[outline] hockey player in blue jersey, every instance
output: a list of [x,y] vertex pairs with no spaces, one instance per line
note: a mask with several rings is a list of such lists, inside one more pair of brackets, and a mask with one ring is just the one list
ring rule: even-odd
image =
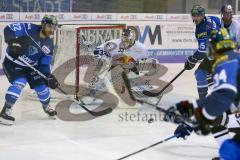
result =
[[[189,70],[193,68],[196,64],[197,62],[201,62],[196,71],[195,72],[195,77],[197,82],[197,86],[199,97],[200,99],[204,99],[205,97],[208,93],[208,89],[213,83],[212,76],[212,72],[211,70],[213,62],[214,64],[214,59],[207,57],[206,53],[207,51],[207,46],[206,48],[207,41],[210,35],[211,31],[221,28],[221,23],[219,18],[218,17],[210,16],[205,16],[205,10],[202,6],[198,5],[197,5],[192,8],[191,13],[193,20],[196,24],[196,28],[195,35],[198,42],[198,50],[191,56],[188,59],[185,63],[185,69]],[[217,126],[213,128],[212,129],[212,133],[214,137],[220,146],[224,139],[228,139],[230,136],[229,131],[226,127],[222,126]]]
[[[224,112],[230,110],[232,104],[236,102],[237,94],[239,94],[240,84],[239,86],[240,64],[240,56],[233,50],[236,48],[236,44],[230,37],[228,33],[227,29],[223,28],[218,31],[213,31],[210,36],[209,41],[208,47],[209,51],[209,56],[213,57],[215,61],[212,67],[212,71],[214,76],[214,83],[212,93],[205,98],[199,99],[191,103],[188,101],[184,101],[177,103],[174,107],[167,111],[166,116],[174,121],[174,117],[176,117],[176,115],[180,115],[189,118],[193,116],[196,121],[193,123],[193,127],[198,134],[204,135],[209,134],[212,130],[211,128],[214,126],[228,126],[229,120],[229,116]],[[228,139],[223,142],[219,150],[220,158],[226,160],[240,160],[240,133],[237,133],[232,139]],[[184,137],[190,134],[193,128],[184,123],[182,124],[176,129],[175,134],[179,137]],[[240,112],[235,114],[236,119],[240,119]]]
[[195,72],[195,77],[197,81],[197,86],[198,90],[199,98],[203,98],[207,95],[208,91],[208,86],[211,85],[211,68],[212,60],[209,60],[206,56],[206,43],[209,36],[212,30],[216,30],[216,29],[220,28],[220,20],[218,17],[210,16],[205,16],[205,10],[202,6],[198,5],[194,6],[191,11],[191,15],[193,20],[196,25],[195,36],[198,42],[198,48],[197,50],[192,56],[188,57],[187,61],[185,63],[185,70],[189,70],[193,69],[197,62],[201,62],[198,68]]
[[[23,89],[28,82],[31,89],[34,89],[43,107],[43,109],[51,118],[57,114],[55,110],[50,107],[50,95],[49,88],[55,89],[59,84],[55,77],[51,73],[50,69],[53,56],[53,52],[54,48],[53,41],[50,37],[56,29],[57,25],[57,21],[55,16],[47,15],[42,18],[41,25],[37,25],[29,23],[14,23],[9,25],[4,28],[4,35],[5,41],[8,45],[6,52],[5,58],[3,62],[3,69],[8,79],[11,84],[6,93],[5,98],[5,103],[0,114],[0,123],[10,125],[14,123],[15,119],[11,114],[14,105],[17,100],[20,96]],[[18,59],[19,55],[20,56],[31,65],[40,70],[43,74],[49,78],[47,81],[43,79],[35,72]]]

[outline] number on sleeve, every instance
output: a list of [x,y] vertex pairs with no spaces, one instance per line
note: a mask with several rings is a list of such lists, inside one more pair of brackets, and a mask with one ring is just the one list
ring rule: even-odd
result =
[[15,23],[8,26],[14,31],[19,30],[21,30],[22,29],[20,23]]

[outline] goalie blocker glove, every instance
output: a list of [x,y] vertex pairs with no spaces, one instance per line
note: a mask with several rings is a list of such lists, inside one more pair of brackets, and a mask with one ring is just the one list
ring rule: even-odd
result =
[[48,85],[51,89],[56,89],[59,85],[59,83],[54,75],[50,74],[50,76],[49,76],[47,81]]

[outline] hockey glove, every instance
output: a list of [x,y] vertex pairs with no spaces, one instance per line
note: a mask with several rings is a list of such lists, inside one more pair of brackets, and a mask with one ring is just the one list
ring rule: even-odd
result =
[[164,118],[165,121],[169,121],[171,122],[178,123],[182,121],[178,119],[180,118],[180,117],[189,119],[189,118],[193,116],[194,110],[193,105],[187,101],[182,101],[176,104],[175,105],[175,106],[169,108],[166,112]]
[[180,117],[181,119],[181,115],[180,114],[175,107],[176,106],[173,106],[171,107],[167,110],[166,111],[164,115],[164,116],[163,120],[167,122],[172,122],[178,124],[182,122],[182,120],[177,117]]
[[198,61],[198,60],[194,58],[191,56],[189,57],[188,57],[187,61],[185,63],[184,67],[186,70],[190,70],[193,69]]
[[13,42],[10,42],[8,46],[10,51],[11,57],[15,60],[16,59],[23,54],[22,47],[22,46],[19,42],[15,41],[11,41]]
[[193,130],[193,128],[189,125],[185,123],[181,123],[176,129],[174,132],[174,134],[177,138],[181,138],[186,139],[186,137],[190,135]]
[[56,89],[59,85],[59,83],[55,77],[54,75],[50,74],[49,78],[48,76],[48,80],[47,83],[48,81],[48,86],[52,89]]

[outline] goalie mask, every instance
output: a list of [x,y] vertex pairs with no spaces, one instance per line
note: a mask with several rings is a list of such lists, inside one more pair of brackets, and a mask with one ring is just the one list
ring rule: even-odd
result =
[[222,28],[219,30],[213,30],[210,35],[208,42],[208,55],[209,57],[214,58],[214,55],[217,54],[223,54],[228,51],[236,48],[236,44],[231,38],[226,28]]
[[232,6],[228,4],[229,5],[223,5],[221,9],[221,13],[222,19],[224,23],[225,26],[227,26],[231,24],[233,16],[233,10]]
[[122,47],[125,49],[127,49],[134,45],[135,41],[135,35],[133,30],[129,28],[125,28],[127,29],[123,29],[122,34],[121,40],[122,42]]

